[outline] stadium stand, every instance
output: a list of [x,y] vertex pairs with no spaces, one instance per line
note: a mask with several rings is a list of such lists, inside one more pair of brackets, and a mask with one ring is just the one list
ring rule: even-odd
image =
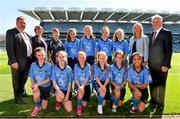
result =
[[[111,39],[114,32],[117,28],[121,28],[124,29],[125,33],[125,39],[129,39],[132,35],[132,27],[135,22],[141,22],[144,28],[144,30],[145,34],[149,35],[152,31],[151,23],[150,23],[152,15],[159,14],[163,17],[164,23],[165,21],[164,27],[172,31],[173,35],[173,48],[175,52],[180,52],[180,12],[175,11],[174,13],[165,10],[158,12],[154,10],[146,10],[146,11],[138,9],[129,10],[127,9],[121,8],[114,10],[110,8],[103,8],[99,9],[90,7],[83,10],[80,8],[76,7],[72,7],[68,9],[64,9],[63,7],[54,7],[50,9],[48,9],[45,7],[35,7],[34,10],[19,10],[19,11],[40,21],[40,25],[44,28],[44,37],[48,38],[49,40],[52,36],[52,30],[55,26],[61,29],[61,32],[60,39],[64,40],[66,38],[66,34],[69,28],[76,28],[78,32],[77,31],[77,36],[78,38],[82,37],[83,33],[83,27],[86,25],[91,25],[93,28],[95,36],[98,38],[102,35],[101,34],[100,32],[103,26],[108,26],[110,29],[110,35]],[[4,41],[0,40],[0,47],[4,47]]]

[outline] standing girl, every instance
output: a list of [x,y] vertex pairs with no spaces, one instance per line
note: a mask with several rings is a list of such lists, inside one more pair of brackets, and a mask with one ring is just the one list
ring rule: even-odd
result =
[[96,54],[97,50],[96,52],[97,48],[97,43],[95,38],[93,34],[93,31],[92,26],[88,25],[85,25],[83,31],[84,31],[84,35],[81,39],[80,44],[80,50],[84,51],[85,52],[87,56],[86,61],[87,59],[87,63],[88,63],[92,66],[95,62]]
[[65,49],[68,55],[68,65],[72,68],[70,69],[74,69],[74,66],[77,62],[77,56],[79,51],[80,45],[80,40],[76,38],[76,36],[77,32],[75,28],[70,28],[68,31],[65,43],[64,44]]
[[52,80],[54,88],[55,88],[56,92],[55,91],[56,99],[56,104],[55,108],[57,111],[60,110],[62,104],[64,104],[64,107],[67,112],[71,112],[72,110],[72,95],[71,88],[72,76],[72,72],[71,68],[67,65],[67,53],[64,51],[58,51],[56,55],[57,65],[54,66],[52,70],[51,80]]
[[112,41],[113,40],[109,39],[110,32],[109,27],[105,26],[102,28],[101,34],[102,33],[101,39],[99,41],[98,39],[97,45],[98,51],[103,51],[107,54],[108,58],[107,60],[108,64],[111,64],[112,62],[112,51],[113,53]]
[[123,57],[124,55],[123,60],[123,61],[126,67],[128,65],[127,61],[128,49],[129,51],[128,47],[129,49],[128,43],[125,39],[124,41],[124,37],[125,33],[124,35],[124,30],[120,28],[118,28],[115,32],[113,36],[113,55],[116,51],[121,50],[123,53]]

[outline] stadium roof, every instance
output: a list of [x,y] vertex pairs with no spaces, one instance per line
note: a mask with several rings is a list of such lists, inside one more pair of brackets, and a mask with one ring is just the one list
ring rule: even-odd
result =
[[172,13],[169,11],[159,11],[159,12],[152,10],[148,10],[144,11],[140,9],[135,9],[131,10],[125,9],[120,9],[114,10],[110,8],[103,8],[99,9],[95,8],[86,8],[83,10],[77,7],[72,7],[66,10],[64,8],[60,7],[54,7],[50,10],[45,7],[37,7],[33,9],[35,10],[19,10],[19,11],[36,19],[42,21],[42,20],[59,21],[82,21],[99,22],[106,22],[110,21],[121,22],[123,21],[128,22],[132,22],[136,21],[148,23],[150,22],[152,16],[156,14],[162,15],[164,22],[180,23],[180,12],[176,12]]

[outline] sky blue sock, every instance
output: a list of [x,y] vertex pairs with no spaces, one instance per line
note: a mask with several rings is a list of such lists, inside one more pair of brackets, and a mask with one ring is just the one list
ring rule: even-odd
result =
[[115,105],[117,105],[119,101],[119,98],[114,98],[114,100],[113,101]]
[[104,96],[99,95],[98,98],[98,105],[102,105],[104,98]]
[[41,105],[41,100],[36,102],[35,101],[35,105],[36,107],[40,107]]
[[140,101],[134,98],[133,101],[133,107],[137,107],[137,106],[139,102]]
[[77,100],[77,106],[82,106],[82,100],[78,99]]

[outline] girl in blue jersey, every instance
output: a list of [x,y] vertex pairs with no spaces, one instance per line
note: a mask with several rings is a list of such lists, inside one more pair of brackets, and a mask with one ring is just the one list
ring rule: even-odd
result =
[[114,60],[114,65],[113,63],[110,67],[110,80],[112,91],[112,101],[113,99],[112,111],[115,112],[117,111],[117,106],[122,106],[122,102],[123,102],[126,91],[125,87],[126,83],[126,69],[123,63],[123,52],[121,51],[116,51],[114,55],[115,59]]
[[124,30],[120,28],[118,28],[115,32],[113,36],[113,52],[114,54],[117,50],[121,50],[122,51],[124,55],[123,54],[124,58],[123,56],[123,61],[126,67],[128,65],[127,60],[128,51],[129,47],[128,43],[125,39],[124,41]]
[[58,51],[56,55],[57,65],[53,67],[52,72],[51,79],[53,83],[53,85],[56,91],[55,93],[56,97],[56,104],[55,108],[57,111],[60,110],[62,102],[64,105],[64,107],[67,112],[71,112],[72,110],[72,94],[71,90],[72,74],[72,70],[67,64],[67,53],[64,51]]
[[77,108],[76,113],[79,117],[81,115],[82,111],[82,107],[86,107],[87,103],[90,99],[91,94],[90,85],[90,74],[91,76],[90,71],[90,66],[86,61],[86,56],[85,52],[81,51],[78,54],[78,62],[79,63],[75,64],[74,71],[74,77],[75,83],[77,87]]
[[67,52],[68,56],[68,64],[71,68],[73,71],[74,67],[74,66],[77,62],[77,57],[80,46],[80,40],[76,38],[76,36],[77,32],[75,28],[70,28],[68,31],[65,43],[64,42],[65,51]]
[[95,62],[97,49],[97,43],[95,38],[93,34],[93,31],[92,26],[88,25],[86,25],[83,30],[84,32],[84,36],[81,38],[80,43],[80,50],[84,51],[86,53],[87,57],[86,59],[87,63],[88,63],[92,66]]
[[32,63],[30,68],[29,75],[29,76],[31,80],[31,85],[33,93],[34,103],[35,101],[35,106],[31,114],[32,117],[36,117],[41,109],[42,106],[42,109],[47,109],[48,104],[48,100],[50,91],[50,82],[51,68],[52,68],[50,64],[46,62],[45,57],[46,59],[45,52],[44,48],[40,47],[39,47],[35,49],[35,55],[37,59],[37,61]]
[[147,88],[149,83],[151,83],[152,79],[150,75],[149,70],[148,68],[142,65],[143,63],[143,59],[141,54],[137,52],[135,52],[134,54],[133,52],[132,58],[133,62],[133,66],[131,66],[128,70],[127,79],[129,87],[131,90],[133,97],[133,106],[131,110],[130,109],[130,113],[135,113],[135,110],[138,109],[138,111],[143,112],[145,109],[145,104],[147,103],[148,95],[148,88]]
[[95,84],[95,88],[98,93],[98,104],[97,111],[99,114],[103,114],[103,107],[105,104],[107,102],[105,101],[110,99],[109,83],[109,70],[107,62],[107,56],[105,52],[101,51],[98,54],[98,60],[97,65],[96,63],[93,67],[93,75],[95,82],[96,80]]
[[111,64],[112,62],[112,54],[113,50],[112,41],[113,40],[109,39],[110,32],[109,27],[105,26],[102,28],[101,34],[102,33],[101,39],[99,41],[98,39],[97,46],[98,51],[103,51],[107,54],[108,58],[107,62],[109,63],[107,64]]

